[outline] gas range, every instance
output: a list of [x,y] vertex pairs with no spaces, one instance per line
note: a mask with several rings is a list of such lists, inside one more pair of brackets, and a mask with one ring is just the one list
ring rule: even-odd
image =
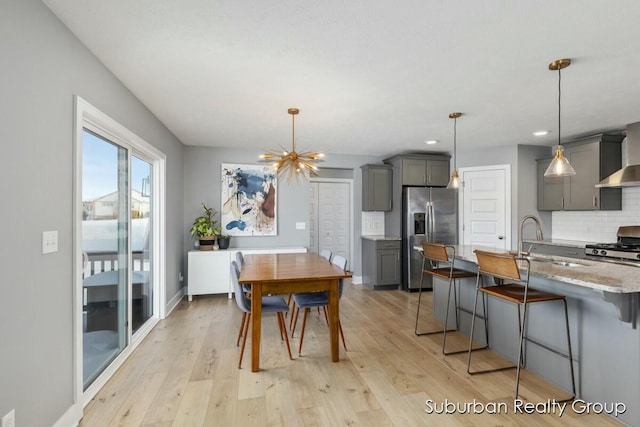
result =
[[618,239],[616,243],[590,244],[585,246],[585,255],[596,257],[613,258],[635,261],[640,261],[640,226],[623,226],[618,229],[617,235]]

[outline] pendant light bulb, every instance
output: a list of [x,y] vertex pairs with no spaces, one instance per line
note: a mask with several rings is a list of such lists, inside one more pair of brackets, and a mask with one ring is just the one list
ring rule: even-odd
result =
[[453,169],[451,177],[448,184],[446,188],[456,191],[459,189],[459,177],[456,164],[457,160],[457,152],[456,154],[457,146],[456,148],[457,142],[457,119],[463,114],[459,112],[454,112],[449,114],[449,118],[454,119],[454,137],[453,160]]
[[554,176],[558,177],[575,175],[577,173],[575,171],[564,154],[563,147],[559,144],[556,149],[556,152],[554,157],[544,174],[544,176]]
[[451,176],[450,180],[448,183],[446,188],[449,189],[454,190],[458,190],[459,188],[459,176],[457,170],[458,169],[454,169]]
[[547,177],[559,177],[575,175],[576,173],[566,157],[561,143],[561,69],[568,67],[571,63],[571,59],[559,59],[549,64],[549,70],[558,71],[558,145],[553,159],[543,175]]

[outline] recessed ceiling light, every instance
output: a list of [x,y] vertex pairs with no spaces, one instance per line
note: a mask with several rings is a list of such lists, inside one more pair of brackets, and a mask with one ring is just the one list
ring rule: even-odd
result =
[[426,139],[425,144],[430,145],[436,144],[440,141],[439,140],[433,139],[429,140],[427,140]]
[[549,130],[538,130],[531,133],[535,136],[544,136],[548,134],[549,134]]

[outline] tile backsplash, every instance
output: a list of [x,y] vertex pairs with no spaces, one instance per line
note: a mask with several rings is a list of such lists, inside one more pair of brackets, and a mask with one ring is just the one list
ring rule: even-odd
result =
[[577,240],[603,243],[616,241],[616,233],[619,226],[630,225],[640,225],[640,187],[628,187],[622,189],[622,211],[553,211],[552,216],[552,238],[557,239]]
[[385,235],[385,219],[384,212],[362,212],[362,236],[381,235]]

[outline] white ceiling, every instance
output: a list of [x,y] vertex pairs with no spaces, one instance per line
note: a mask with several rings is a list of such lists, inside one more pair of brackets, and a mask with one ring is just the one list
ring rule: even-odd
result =
[[[536,1],[486,0],[435,1],[329,0],[218,0],[43,0],[47,7],[186,145],[262,148],[290,147],[292,122],[286,108],[299,107],[300,115],[296,117],[296,139],[298,148],[308,147],[330,153],[386,155],[402,151],[426,150],[451,151],[454,125],[448,114],[456,110],[465,113],[457,122],[458,149],[513,144],[553,145],[558,137],[558,73],[547,70],[550,61],[560,58],[572,58],[573,64],[562,72],[562,141],[586,134],[623,129],[626,123],[640,121],[640,2],[636,0],[540,0]],[[531,132],[540,129],[552,130],[548,136],[536,139]],[[435,137],[442,143],[427,148],[424,141]]]

